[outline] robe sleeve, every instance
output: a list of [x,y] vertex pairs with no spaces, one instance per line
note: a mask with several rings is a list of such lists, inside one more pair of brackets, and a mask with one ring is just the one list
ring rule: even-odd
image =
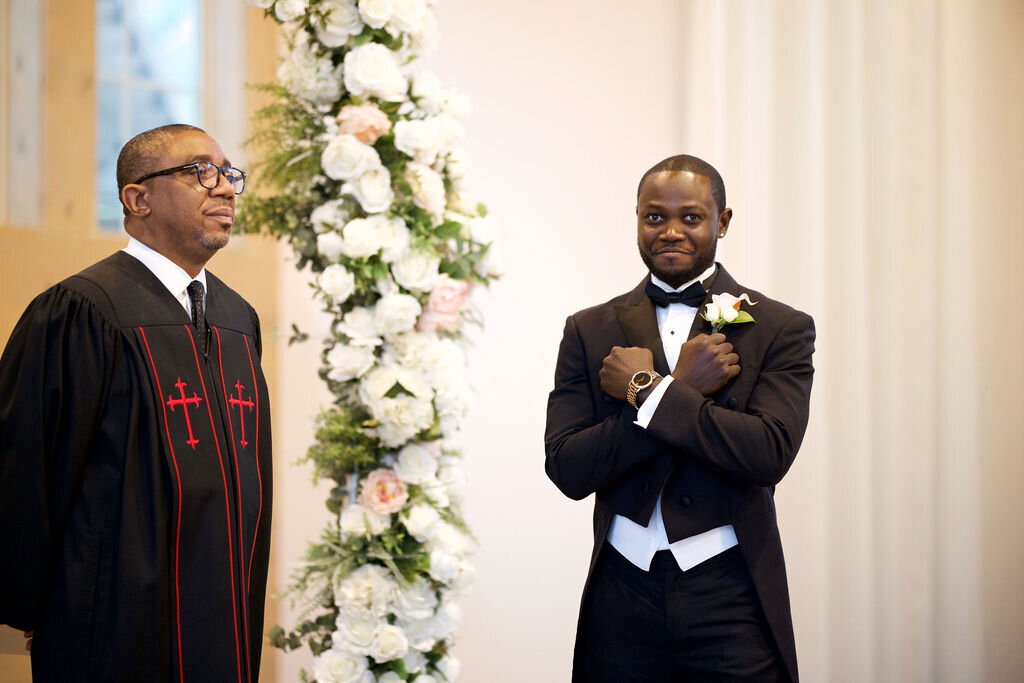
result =
[[113,362],[124,346],[117,326],[95,304],[60,284],[38,296],[19,320],[0,359],[0,549],[0,622],[22,630],[34,629],[46,607],[65,524],[89,467],[91,448],[110,386]]

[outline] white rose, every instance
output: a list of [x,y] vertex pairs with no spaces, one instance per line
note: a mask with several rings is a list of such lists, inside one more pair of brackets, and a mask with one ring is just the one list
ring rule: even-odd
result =
[[443,180],[438,173],[428,166],[415,162],[410,162],[407,167],[407,173],[406,177],[412,188],[414,204],[425,210],[432,215],[439,218],[444,214],[446,203],[446,195]]
[[434,12],[427,10],[417,31],[408,32],[408,41],[404,41],[402,51],[407,56],[416,55],[423,56],[436,49],[440,39],[440,32],[438,22]]
[[374,219],[379,218],[379,236],[382,246],[381,259],[387,263],[393,262],[402,256],[408,250],[410,242],[410,231],[403,219],[399,217],[389,217],[379,214],[369,218]]
[[415,325],[417,319],[422,311],[422,307],[415,297],[406,294],[395,293],[384,296],[378,300],[375,306],[375,320],[378,330],[385,335],[392,335],[411,330]]
[[371,655],[372,646],[377,629],[384,623],[383,617],[374,614],[368,610],[346,604],[340,608],[336,623],[336,631],[332,635],[332,640],[335,648],[350,651],[360,655]]
[[259,8],[266,9],[272,6],[275,0],[249,0],[249,5]]
[[406,333],[389,338],[389,343],[385,348],[385,354],[394,360],[397,364],[419,370],[431,385],[435,386],[432,377],[444,357],[441,340],[436,334],[415,331]]
[[278,67],[277,76],[285,88],[296,95],[318,105],[328,105],[336,101],[341,96],[341,67],[336,67],[329,58],[318,56],[308,44],[298,44],[288,54]]
[[427,13],[427,9],[425,0],[395,0],[393,12],[391,18],[392,25],[399,30],[408,33],[412,33],[419,30]]
[[438,465],[437,457],[430,447],[421,443],[411,443],[402,448],[399,453],[397,462],[393,469],[404,482],[411,484],[423,484],[433,481]]
[[385,662],[403,657],[408,650],[408,642],[403,631],[398,625],[384,624],[378,627],[371,648],[370,656],[377,662]]
[[420,651],[412,649],[406,655],[403,659],[403,663],[406,670],[411,673],[416,673],[426,668],[427,662],[425,655]]
[[439,670],[447,681],[453,681],[457,679],[461,670],[461,661],[451,655],[447,655],[436,664]]
[[439,277],[440,257],[417,250],[410,250],[392,264],[391,271],[394,278],[405,289],[415,292],[426,292],[431,290]]
[[472,110],[471,101],[468,95],[467,95],[450,90],[445,100],[444,112],[445,111],[458,119],[462,119],[468,116]]
[[450,555],[461,556],[466,552],[469,546],[468,540],[465,535],[450,523],[442,521],[438,526],[436,533],[430,544],[432,548],[436,548],[441,550]]
[[474,266],[474,270],[483,277],[494,277],[501,274],[501,263],[502,261],[497,243],[492,242],[482,257],[478,260]]
[[436,678],[429,674],[421,674],[414,680],[418,683],[437,683]]
[[381,162],[377,151],[371,146],[359,141],[354,135],[340,134],[331,139],[321,156],[321,163],[327,176],[333,179],[345,181],[357,179],[366,173],[381,167]]
[[404,683],[403,679],[399,675],[393,671],[387,671],[380,675],[377,679],[377,683]]
[[326,293],[333,298],[336,303],[343,303],[354,292],[355,286],[355,282],[354,275],[341,265],[335,264],[326,267],[320,275],[319,281],[321,289]]
[[346,506],[339,516],[339,524],[341,532],[341,541],[353,536],[379,535],[390,528],[391,520],[390,515],[379,514],[357,503],[353,503]]
[[472,163],[469,154],[463,150],[457,149],[449,152],[445,160],[445,169],[451,179],[457,180],[466,176],[471,169]]
[[415,619],[401,622],[403,628],[411,648],[424,652],[428,651],[433,648],[436,641],[434,634],[434,621],[431,617],[424,619]]
[[357,346],[338,343],[328,352],[326,359],[329,368],[328,375],[333,381],[344,382],[360,377],[374,365],[376,359],[372,348],[364,346]]
[[394,195],[391,185],[391,177],[387,168],[383,167],[368,171],[355,180],[344,184],[341,192],[355,197],[366,213],[380,213],[387,210],[394,199]]
[[363,21],[369,26],[376,29],[383,28],[391,18],[394,4],[392,0],[358,0],[358,11]]
[[389,606],[396,594],[398,587],[389,570],[378,565],[363,564],[339,582],[336,592],[336,600],[341,604],[350,604],[367,609],[378,616],[383,616],[388,612]]
[[328,47],[341,47],[348,41],[349,37],[357,35],[362,31],[362,22],[354,0],[322,0],[320,6],[321,11],[325,18],[325,25],[316,27],[318,40]]
[[350,345],[373,347],[381,344],[382,340],[377,329],[373,310],[365,307],[356,307],[344,315],[342,323],[338,325],[338,330],[350,338]]
[[465,136],[465,130],[463,124],[451,115],[447,113],[442,113],[433,118],[433,123],[436,129],[436,132],[439,150],[446,151]]
[[400,151],[420,163],[427,164],[433,164],[442,145],[439,136],[440,131],[433,119],[424,119],[420,120],[401,120],[394,125],[395,147]]
[[386,447],[397,447],[408,441],[433,424],[434,418],[434,411],[430,400],[423,400],[413,396],[401,395],[395,398],[382,401],[376,406],[370,406],[372,415],[381,423],[376,429],[378,437]]
[[446,490],[438,480],[434,479],[420,485],[424,493],[436,508],[443,509],[449,507],[450,503],[450,499]]
[[446,639],[457,629],[461,622],[461,609],[458,604],[450,600],[446,600],[437,611],[435,615],[435,635],[440,639]]
[[336,262],[342,251],[343,245],[343,241],[340,235],[333,231],[328,231],[317,234],[317,249],[320,254],[329,261]]
[[310,214],[310,218],[313,228],[316,233],[320,233],[325,232],[333,228],[343,226],[348,219],[348,213],[344,208],[342,199],[338,199],[328,201],[314,209]]
[[462,468],[456,464],[443,462],[437,473],[437,478],[449,495],[458,498],[462,497],[465,491],[466,485],[466,477]]
[[427,580],[421,577],[410,585],[398,591],[394,605],[394,612],[401,620],[406,621],[429,618],[433,616],[438,603],[437,595]]
[[469,222],[470,236],[473,241],[479,244],[487,244],[492,243],[499,237],[500,229],[500,224],[494,219],[490,217],[475,217]]
[[301,16],[305,13],[307,5],[307,0],[278,0],[274,9],[274,13],[277,19],[282,22],[289,22],[294,20]]
[[410,93],[417,103],[418,108],[429,114],[436,114],[440,113],[444,95],[444,91],[440,79],[431,72],[420,72],[413,77]]
[[474,566],[468,560],[464,559],[460,561],[459,572],[450,584],[451,589],[460,594],[465,594],[469,593],[472,586],[475,581],[476,571]]
[[364,218],[355,218],[345,225],[342,232],[344,238],[342,250],[345,255],[351,258],[363,258],[376,255],[381,247],[378,230],[374,223]]
[[403,522],[410,533],[418,540],[422,542],[430,539],[436,535],[440,518],[439,514],[434,507],[426,504],[418,504],[411,507],[404,516]]
[[354,48],[345,55],[343,67],[344,73],[344,83],[347,90],[356,96],[363,97],[375,96],[387,101],[401,101],[407,92],[408,84],[400,69],[399,64],[394,53],[382,44],[371,42]]
[[459,562],[458,558],[439,549],[435,548],[430,553],[430,567],[429,572],[431,577],[436,580],[443,583],[448,583],[457,575],[459,568]]
[[368,663],[365,657],[331,649],[324,652],[313,660],[312,669],[315,680],[319,683],[371,683],[374,677],[368,670]]

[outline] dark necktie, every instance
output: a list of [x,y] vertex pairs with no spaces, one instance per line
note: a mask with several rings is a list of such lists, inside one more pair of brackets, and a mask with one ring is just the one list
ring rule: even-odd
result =
[[189,296],[192,321],[197,333],[204,356],[207,354],[207,328],[205,316],[204,295],[204,288],[201,282],[194,280],[188,285],[187,289]]
[[691,307],[698,307],[704,301],[707,292],[699,281],[692,284],[681,292],[667,292],[659,287],[651,281],[648,281],[646,288],[646,294],[656,306],[665,307],[672,303],[681,303]]

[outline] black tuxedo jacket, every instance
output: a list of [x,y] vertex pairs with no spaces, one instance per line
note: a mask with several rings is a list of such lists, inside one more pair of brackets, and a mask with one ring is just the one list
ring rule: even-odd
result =
[[[806,428],[813,372],[814,326],[810,316],[738,284],[719,264],[709,294],[748,292],[756,307],[743,303],[756,322],[726,326],[723,331],[739,356],[740,374],[709,398],[677,379],[668,387],[647,429],[635,426],[636,409],[601,392],[598,374],[613,345],[651,348],[658,373],[669,374],[653,305],[645,294],[646,277],[633,291],[574,314],[567,319],[557,360],[554,390],[549,394],[545,440],[546,473],[564,494],[578,500],[596,492],[591,571],[616,513],[646,527],[663,486],[662,510],[669,542],[732,523],[773,635],[792,679],[797,680],[796,654],[783,555],[773,499],[774,488],[792,465]],[[698,314],[689,337],[712,329]],[[577,634],[575,662],[580,663],[582,638]]]

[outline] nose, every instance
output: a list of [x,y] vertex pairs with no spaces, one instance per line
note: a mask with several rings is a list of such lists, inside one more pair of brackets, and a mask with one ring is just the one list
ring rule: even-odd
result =
[[234,191],[234,187],[223,173],[218,173],[218,181],[216,187],[209,191],[211,195],[224,196],[229,196],[233,201],[235,196]]
[[661,236],[663,240],[679,240],[684,238],[684,226],[682,222],[677,220],[670,220],[665,223],[665,228]]

